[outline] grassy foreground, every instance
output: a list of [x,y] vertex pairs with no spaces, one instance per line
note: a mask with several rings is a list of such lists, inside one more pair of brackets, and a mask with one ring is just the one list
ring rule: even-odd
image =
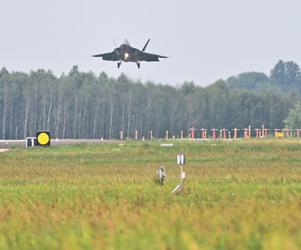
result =
[[[16,149],[0,154],[0,249],[168,249],[300,249],[301,243],[301,140],[251,140],[231,142],[191,142],[175,141],[173,147],[165,148],[160,146],[160,142],[144,142],[104,143],[96,145],[85,145],[30,149]],[[180,194],[170,195],[171,190],[179,183],[179,168],[176,164],[176,154],[184,152],[187,160],[185,188]],[[159,165],[164,165],[167,171],[167,183],[162,187],[154,181],[155,170]]]

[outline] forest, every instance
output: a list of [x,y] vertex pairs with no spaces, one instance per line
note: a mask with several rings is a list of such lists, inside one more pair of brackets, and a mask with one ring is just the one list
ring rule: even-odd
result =
[[119,138],[121,129],[126,138],[133,138],[137,129],[140,137],[149,138],[151,130],[154,137],[160,138],[164,137],[167,129],[170,136],[179,136],[182,129],[186,137],[191,127],[212,129],[231,128],[259,127],[263,124],[268,128],[283,128],[289,113],[300,101],[301,85],[301,77],[299,65],[291,61],[287,62],[280,60],[271,71],[269,76],[263,73],[253,72],[247,72],[231,77],[226,80],[219,80],[205,87],[200,86],[193,82],[185,82],[179,86],[174,86],[133,80],[122,74],[117,78],[109,77],[104,71],[97,76],[92,72],[81,72],[78,66],[73,66],[69,73],[56,76],[49,70],[41,69],[27,73],[15,71],[10,73],[4,66],[0,71],[0,139],[23,139],[28,136],[34,136],[37,130],[50,130],[52,138],[94,138],[115,139]]

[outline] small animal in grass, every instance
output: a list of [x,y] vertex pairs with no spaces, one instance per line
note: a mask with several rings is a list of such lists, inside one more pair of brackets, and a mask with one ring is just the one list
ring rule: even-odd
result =
[[167,175],[164,167],[162,166],[161,166],[156,170],[157,178],[158,180],[161,185],[163,185],[165,183]]

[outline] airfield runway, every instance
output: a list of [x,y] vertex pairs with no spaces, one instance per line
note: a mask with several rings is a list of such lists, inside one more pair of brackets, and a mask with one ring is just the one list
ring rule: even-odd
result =
[[0,147],[0,153],[3,153],[9,151],[9,149],[1,149]]
[[[112,143],[113,142],[117,142],[117,140],[111,140],[91,139],[51,139],[51,146],[67,145],[86,144],[109,143],[108,142]],[[17,147],[25,147],[26,145],[26,141],[25,139],[23,140],[0,140],[0,149],[5,149]]]

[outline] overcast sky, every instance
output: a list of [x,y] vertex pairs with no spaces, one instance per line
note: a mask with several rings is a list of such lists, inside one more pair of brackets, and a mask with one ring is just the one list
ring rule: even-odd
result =
[[[0,66],[5,66],[9,71],[21,70],[26,72],[40,68],[51,69],[56,75],[70,71],[72,65],[78,65],[83,72],[91,70],[97,74],[104,70],[111,76],[116,77],[122,72],[134,79],[149,80],[176,85],[186,81],[193,81],[197,84],[205,86],[221,78],[225,79],[233,75],[247,71],[259,71],[269,74],[270,70],[279,59],[294,61],[301,65],[301,34],[300,30],[301,18],[301,0],[184,0],[114,0],[107,1],[95,0],[0,0],[1,5],[0,14],[1,31],[0,42]],[[113,37],[118,45],[128,38],[132,46],[142,49],[147,39],[151,38],[147,52],[170,56],[158,63],[142,63],[140,71],[134,63],[124,63],[118,70],[115,62],[102,61],[98,58],[92,58],[91,54],[109,52],[114,48]]]

